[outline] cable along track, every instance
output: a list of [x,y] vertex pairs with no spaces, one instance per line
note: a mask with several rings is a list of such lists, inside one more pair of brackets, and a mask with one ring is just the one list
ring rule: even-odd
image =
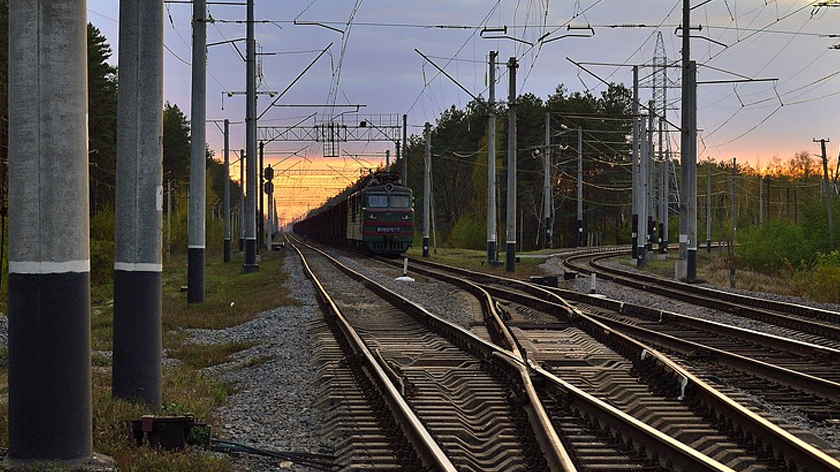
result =
[[[690,410],[694,418],[715,431],[709,438],[718,438],[721,442],[710,441],[704,445],[702,434],[687,423],[683,439],[737,470],[840,470],[840,463],[819,448],[804,441],[744,407],[655,350],[619,332],[619,328],[606,325],[571,305],[551,290],[523,282],[415,260],[414,270],[426,273],[425,267],[434,265],[436,271],[445,270],[479,283],[499,299],[506,299],[508,323],[519,327],[520,343],[538,348],[534,359],[546,366],[546,370],[592,389],[604,388],[598,395],[617,405],[623,404],[627,411],[644,411],[645,421],[653,425],[665,425],[671,428],[671,434],[679,434],[674,427],[686,418],[668,412]],[[643,378],[657,381],[650,388],[660,394],[668,405],[654,414],[638,406],[646,401],[633,399],[633,382]],[[730,441],[734,452],[725,452],[726,441]],[[598,372],[588,377],[579,374],[584,371]],[[543,330],[539,326],[542,322],[548,327]],[[570,326],[564,328],[558,319]],[[610,347],[605,349],[599,343]]]

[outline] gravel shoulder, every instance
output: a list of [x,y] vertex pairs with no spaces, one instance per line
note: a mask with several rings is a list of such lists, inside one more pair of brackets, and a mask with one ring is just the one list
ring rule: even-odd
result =
[[[205,369],[205,374],[218,377],[237,391],[228,397],[228,404],[214,411],[220,428],[213,432],[218,437],[256,447],[286,452],[309,453],[329,453],[329,447],[320,431],[323,422],[320,411],[312,407],[316,402],[316,371],[311,359],[314,348],[314,341],[308,325],[322,316],[311,282],[303,273],[299,258],[290,252],[285,259],[284,269],[289,275],[285,284],[298,304],[268,310],[250,322],[223,330],[192,330],[189,337],[196,343],[242,342],[255,341],[262,344],[237,353],[231,362]],[[231,456],[236,471],[308,471],[313,469],[274,459],[265,459],[258,456],[236,454]]]

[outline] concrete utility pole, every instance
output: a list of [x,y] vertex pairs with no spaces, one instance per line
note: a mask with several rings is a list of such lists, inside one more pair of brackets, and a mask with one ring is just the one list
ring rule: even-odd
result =
[[668,237],[667,230],[667,225],[669,214],[668,202],[669,196],[669,158],[664,151],[663,140],[663,121],[660,116],[659,125],[659,152],[661,162],[660,185],[659,210],[658,220],[659,222],[659,253],[663,258],[667,251],[667,241]]
[[764,216],[764,190],[763,175],[759,174],[759,224],[763,224]]
[[582,128],[578,127],[577,129],[578,139],[578,157],[577,161],[578,166],[577,173],[577,221],[576,238],[577,240],[576,247],[580,247],[584,246],[584,225],[583,202],[583,162],[582,139]]
[[246,129],[247,183],[245,218],[245,260],[243,266],[244,272],[249,273],[259,271],[257,260],[257,240],[256,217],[258,189],[257,184],[257,134],[256,111],[256,50],[254,28],[254,0],[247,0],[246,39]]
[[508,112],[509,130],[508,141],[507,197],[506,220],[506,272],[515,272],[516,252],[516,206],[517,202],[516,193],[517,152],[516,141],[517,137],[516,114],[517,103],[516,88],[516,71],[518,64],[515,57],[511,57],[508,62],[509,76],[509,87]]
[[550,113],[545,113],[545,133],[544,162],[544,227],[545,231],[543,244],[543,248],[547,249],[551,247],[552,240],[551,225],[551,204],[552,194],[550,168],[550,142],[551,136]]
[[689,0],[683,0],[682,39],[682,89],[681,108],[682,112],[681,121],[681,181],[679,258],[676,269],[677,277],[689,280],[696,280],[696,256],[697,248],[696,225],[696,77],[697,70],[695,61],[691,61],[690,48],[690,16],[691,8]]
[[639,152],[639,87],[638,66],[633,66],[633,100],[631,106],[631,113],[633,118],[632,129],[632,153],[631,160],[632,188],[631,193],[632,197],[631,232],[631,246],[632,258],[638,262],[639,256],[639,209],[640,205]]
[[167,187],[166,192],[167,197],[166,202],[167,207],[166,214],[167,221],[166,222],[167,229],[166,244],[166,251],[167,257],[171,257],[172,248],[171,245],[171,217],[173,205],[172,204],[173,191],[172,186],[172,180],[168,179],[166,182]]
[[656,198],[655,179],[655,148],[653,139],[654,135],[655,127],[654,115],[655,105],[654,101],[650,99],[648,109],[649,111],[647,133],[645,137],[647,144],[647,151],[646,155],[647,161],[647,170],[646,174],[647,182],[647,192],[646,196],[647,206],[647,250],[653,253],[656,236],[656,207],[655,202]]
[[408,155],[407,132],[407,114],[402,115],[402,123],[403,127],[402,132],[402,162],[401,181],[404,186],[408,186],[408,182],[407,178],[408,174]]
[[487,261],[488,265],[492,265],[496,260],[497,241],[496,196],[496,109],[495,96],[496,74],[496,59],[498,55],[498,51],[490,51],[489,64],[489,90],[488,113],[488,165],[487,184],[488,188],[487,213]]
[[239,217],[239,225],[238,229],[239,235],[239,252],[242,253],[245,249],[245,234],[246,218],[245,216],[246,200],[245,194],[246,190],[245,173],[246,155],[244,150],[240,150],[240,156],[239,160],[240,166],[240,194]]
[[834,237],[833,205],[833,186],[832,186],[829,174],[827,160],[826,143],[831,141],[827,139],[814,139],[813,142],[820,142],[824,176],[824,183],[826,202],[829,231],[829,239],[831,243],[833,243]]
[[161,326],[162,302],[162,215],[163,193],[162,147],[163,131],[161,112],[163,105],[163,10],[161,2],[139,1],[120,1],[119,65],[120,81],[118,97],[114,288],[113,353],[113,370],[112,389],[114,397],[140,401],[156,410],[162,403],[162,330]]
[[706,240],[707,252],[711,252],[711,236],[712,232],[711,203],[712,196],[711,191],[712,188],[711,181],[712,172],[711,171],[712,166],[709,162],[707,169],[707,196],[706,219]]
[[223,259],[225,263],[230,262],[231,258],[231,211],[230,180],[229,176],[230,172],[229,127],[230,123],[228,119],[224,119],[224,167],[225,171],[223,203],[224,205],[224,236]]
[[737,240],[737,178],[738,174],[737,169],[737,161],[734,157],[732,161],[733,167],[732,173],[731,194],[732,230],[732,241],[733,247]]
[[[265,240],[265,220],[266,214],[264,210],[265,203],[264,180],[264,141],[259,141],[258,145],[259,159],[258,171],[259,184],[257,190],[258,199],[256,222],[257,220],[257,233],[260,239]],[[257,254],[259,254],[259,250],[260,244],[257,244]]]
[[637,252],[637,266],[645,266],[647,261],[648,219],[647,213],[648,207],[648,155],[647,122],[646,117],[640,116],[638,119],[641,128],[637,138],[640,144],[639,160],[637,182],[639,187],[637,191],[639,197],[638,206],[638,229]]
[[190,180],[188,223],[188,303],[203,303],[205,296],[205,287],[204,272],[206,236],[205,228],[206,174],[206,68],[207,61],[206,47],[206,0],[194,0],[193,7],[192,72],[191,117]]
[[11,0],[9,7],[9,278],[8,409],[9,449],[3,466],[22,470],[38,462],[53,461],[68,469],[81,469],[92,455],[92,402],[90,326],[90,281],[87,105],[86,4],[84,0],[49,1],[43,0]]
[[424,152],[424,182],[423,217],[423,230],[422,257],[429,257],[429,232],[431,216],[431,134],[431,125],[425,122],[424,129],[424,141],[425,145]]

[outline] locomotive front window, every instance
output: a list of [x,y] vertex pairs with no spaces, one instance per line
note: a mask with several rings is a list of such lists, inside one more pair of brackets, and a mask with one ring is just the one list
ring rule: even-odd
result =
[[388,195],[369,195],[368,200],[368,206],[372,208],[388,208]]
[[408,208],[410,205],[410,195],[390,195],[390,207],[395,208]]

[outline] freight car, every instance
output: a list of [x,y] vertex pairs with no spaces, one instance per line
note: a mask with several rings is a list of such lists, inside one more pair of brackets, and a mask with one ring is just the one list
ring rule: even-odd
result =
[[395,257],[406,251],[412,243],[414,234],[414,214],[412,193],[411,189],[399,183],[399,175],[385,172],[373,172],[362,178],[352,187],[292,226],[296,234],[321,242],[336,245],[343,245],[381,255]]

